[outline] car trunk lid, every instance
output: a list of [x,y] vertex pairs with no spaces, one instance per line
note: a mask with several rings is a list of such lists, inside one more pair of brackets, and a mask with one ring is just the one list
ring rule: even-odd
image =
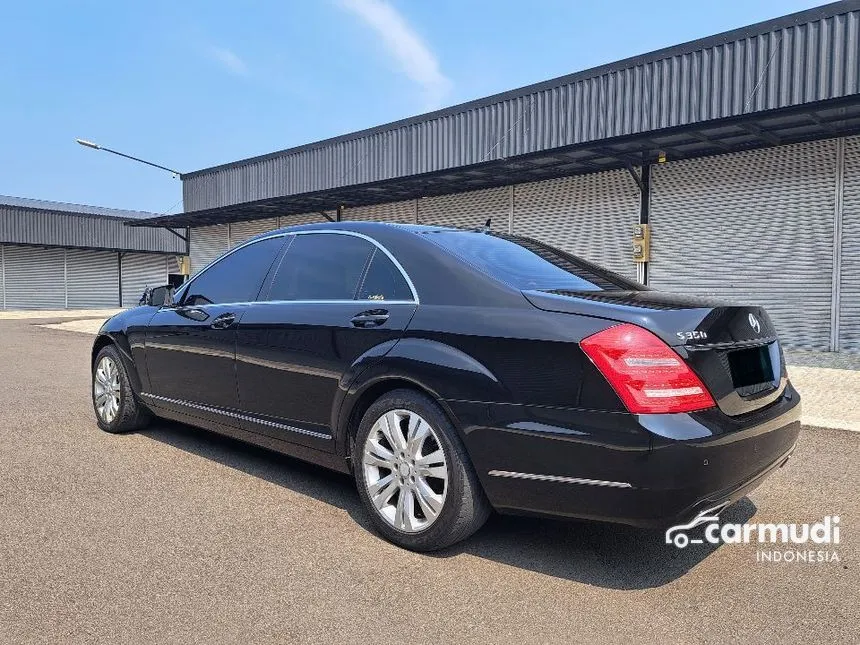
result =
[[637,325],[651,331],[676,351],[700,378],[724,413],[734,416],[755,411],[775,401],[785,388],[786,378],[783,356],[774,327],[768,315],[761,307],[737,305],[711,299],[648,290],[636,291],[587,291],[529,290],[522,293],[532,305],[542,310],[592,316]]

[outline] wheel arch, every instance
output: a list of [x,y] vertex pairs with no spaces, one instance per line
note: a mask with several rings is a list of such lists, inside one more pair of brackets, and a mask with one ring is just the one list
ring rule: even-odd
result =
[[390,374],[366,381],[349,396],[342,405],[337,435],[337,444],[351,466],[352,445],[359,425],[367,410],[381,397],[395,390],[404,389],[415,391],[426,396],[439,405],[454,427],[460,433],[460,424],[450,407],[433,389],[413,378],[399,374]]
[[115,341],[107,334],[100,334],[95,340],[92,347],[90,365],[92,369],[95,365],[95,362],[98,355],[104,347],[111,345],[116,345]]
[[95,339],[91,352],[91,359],[90,363],[91,371],[95,366],[95,362],[98,355],[105,347],[110,346],[115,347],[119,354],[129,380],[132,389],[135,395],[139,395],[142,390],[142,385],[139,372],[133,356],[128,345],[128,340],[123,336],[117,338],[114,334],[102,332]]

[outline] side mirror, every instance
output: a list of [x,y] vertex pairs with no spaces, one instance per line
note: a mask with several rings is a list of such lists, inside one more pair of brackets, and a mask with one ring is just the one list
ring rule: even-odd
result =
[[141,298],[141,304],[158,307],[171,306],[174,304],[174,290],[172,286],[167,285],[151,288],[147,288]]

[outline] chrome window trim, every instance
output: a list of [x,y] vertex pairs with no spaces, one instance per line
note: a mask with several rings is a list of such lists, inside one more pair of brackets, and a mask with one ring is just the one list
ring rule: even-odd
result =
[[634,488],[630,483],[563,476],[540,474],[524,473],[512,471],[490,470],[487,475],[498,477],[544,481],[559,483],[564,483],[596,486],[618,488]]
[[[398,304],[406,302],[410,304],[420,304],[420,300],[413,282],[405,270],[399,262],[386,247],[376,240],[364,234],[352,231],[333,229],[313,229],[311,230],[274,232],[268,235],[251,239],[235,247],[209,264],[191,278],[183,287],[182,297],[184,297],[189,289],[190,285],[213,266],[238,251],[250,245],[274,238],[299,235],[322,234],[328,234],[345,235],[364,239],[383,252],[399,271],[406,282],[414,299],[410,301],[368,301],[370,302],[381,303],[385,302]],[[315,303],[326,302],[330,303],[337,302],[341,303],[352,302],[369,302],[361,300],[304,300],[302,301],[250,301],[254,304],[265,302],[276,302],[283,303],[294,302]],[[216,303],[220,305],[239,304],[251,304],[249,303]],[[288,257],[288,249],[281,259],[281,263]]]
[[250,415],[227,411],[219,408],[161,396],[148,393],[141,393],[141,397],[148,398],[157,401],[188,407],[241,420],[249,421],[257,424],[289,431],[295,433],[328,440],[334,439],[331,435],[304,429],[289,425],[275,422],[263,419]]
[[241,301],[225,303],[219,303],[195,305],[179,305],[169,308],[165,307],[166,310],[197,309],[205,310],[209,307],[225,307],[240,306],[261,305],[312,304],[342,304],[370,305],[379,308],[390,305],[417,305],[417,302],[410,300],[375,300],[363,299],[361,300],[278,300],[256,301]]

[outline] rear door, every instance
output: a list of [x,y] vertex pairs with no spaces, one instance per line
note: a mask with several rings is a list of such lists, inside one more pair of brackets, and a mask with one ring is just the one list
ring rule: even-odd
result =
[[264,280],[284,243],[284,236],[254,242],[227,255],[196,276],[183,290],[176,306],[162,308],[152,317],[146,332],[145,349],[150,385],[150,394],[156,398],[158,404],[177,407],[186,412],[208,408],[235,410],[238,406],[235,372],[236,331],[242,315],[257,297]]
[[344,375],[359,358],[377,352],[384,354],[388,343],[401,337],[417,306],[417,299],[402,270],[383,248],[364,236],[342,231],[298,233],[274,270],[260,300],[248,309],[238,327],[237,354],[237,375],[241,410],[256,426],[255,431],[289,441],[322,448],[328,445],[331,432],[333,402]]

